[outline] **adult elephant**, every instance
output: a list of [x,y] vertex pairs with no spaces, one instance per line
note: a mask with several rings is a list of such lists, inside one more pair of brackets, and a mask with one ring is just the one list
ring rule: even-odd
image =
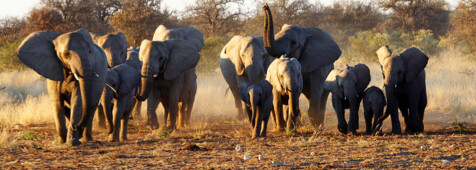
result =
[[175,129],[178,107],[184,87],[192,87],[193,85],[185,84],[185,78],[187,73],[195,68],[200,58],[199,49],[197,49],[194,43],[186,40],[177,40],[157,41],[143,40],[140,47],[139,56],[143,63],[141,73],[142,77],[138,96],[135,97],[141,101],[147,99],[147,115],[149,116],[147,125],[154,129],[160,127],[157,120],[156,109],[160,101],[164,107],[164,116],[166,124],[166,129]]
[[[338,120],[338,130],[342,133],[347,134],[345,133],[350,132],[355,135],[358,128],[358,113],[361,101],[362,101],[364,92],[371,80],[370,71],[368,67],[364,64],[358,64],[352,67],[348,66],[343,69],[335,69],[336,75],[334,81],[325,81],[325,89],[332,93],[332,104],[336,112]],[[345,119],[345,109],[350,109],[349,123],[348,125]]]
[[93,33],[91,33],[93,40],[98,46],[102,48],[106,55],[108,64],[108,68],[112,68],[125,62],[126,61],[128,44],[125,35],[121,32],[117,32],[119,33],[113,34],[100,35]]
[[[177,120],[178,127],[184,127],[190,124],[191,111],[192,111],[196,93],[197,91],[197,78],[196,71],[195,67],[187,70],[184,74],[184,85],[180,91],[179,102],[178,109]],[[156,30],[153,37],[153,41],[180,40],[184,40],[193,45],[193,47],[199,51],[203,48],[204,44],[203,38],[203,34],[197,29],[192,27],[185,27],[174,29],[167,29],[164,25],[159,25]],[[147,111],[147,119],[148,125],[154,128],[158,128],[158,123],[157,118],[155,111]],[[171,115],[167,113],[163,115]],[[162,102],[162,100],[159,100],[159,103]],[[166,118],[166,120],[170,118]]]
[[324,92],[324,83],[329,73],[333,68],[333,63],[341,56],[341,50],[331,36],[323,30],[316,28],[304,28],[293,25],[283,25],[282,29],[273,37],[274,29],[272,15],[270,9],[266,3],[263,8],[266,17],[265,21],[264,40],[264,45],[268,53],[274,57],[278,57],[284,54],[290,57],[298,59],[301,65],[303,80],[303,93],[307,99],[309,108],[308,114],[312,125],[316,127],[322,124],[324,120],[325,109],[328,93]]
[[398,109],[400,109],[405,122],[405,131],[409,133],[416,133],[424,131],[423,119],[425,108],[427,104],[427,99],[425,77],[425,73],[424,69],[428,62],[429,57],[415,47],[409,48],[405,50],[397,56],[392,56],[392,52],[387,46],[383,46],[376,52],[379,60],[384,78],[384,83],[386,95],[387,103],[384,119],[389,115],[391,116],[392,124],[392,133],[401,134],[401,129],[398,114]]
[[[84,29],[63,34],[48,31],[44,32],[34,32],[24,39],[17,50],[17,54],[20,60],[26,65],[34,70],[39,74],[47,78],[47,86],[55,117],[56,130],[58,135],[58,139],[60,143],[68,142],[75,146],[82,144],[79,140],[82,136],[84,140],[92,140],[91,136],[86,134],[88,122],[91,122],[98,104],[104,85],[107,67],[107,63],[105,55],[101,48],[94,44],[89,32]],[[65,117],[69,120],[69,124],[66,124]]]
[[300,113],[299,104],[299,97],[301,94],[303,87],[303,80],[301,71],[301,67],[297,59],[293,58],[287,58],[283,57],[273,61],[270,65],[267,71],[266,80],[272,84],[273,88],[272,92],[273,96],[273,119],[275,123],[275,131],[281,131],[285,127],[288,132],[295,130],[296,120]]
[[274,58],[267,55],[264,46],[262,37],[238,36],[233,37],[223,48],[220,54],[220,67],[222,74],[228,85],[230,90],[234,96],[236,112],[236,116],[241,118],[245,116],[243,111],[243,107],[238,88],[241,83],[245,82],[248,84],[256,84],[265,79],[265,74],[268,66]]

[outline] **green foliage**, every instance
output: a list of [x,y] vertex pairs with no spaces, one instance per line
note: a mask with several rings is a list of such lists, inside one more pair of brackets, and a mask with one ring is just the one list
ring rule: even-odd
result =
[[404,33],[398,31],[394,31],[385,33],[380,33],[373,31],[369,31],[357,32],[356,35],[348,37],[348,40],[350,44],[350,49],[345,49],[343,51],[349,53],[343,56],[345,57],[351,57],[346,60],[369,61],[378,61],[375,53],[381,46],[385,45],[389,45],[395,55],[401,51],[407,48],[412,47],[416,47],[418,48],[428,55],[432,56],[436,54],[440,51],[438,47],[438,41],[433,36],[431,30],[420,30],[410,34]]
[[158,129],[153,131],[153,133],[160,137],[162,139],[168,138],[173,131],[174,130],[165,130],[161,128]]
[[20,44],[22,40],[18,40],[10,43],[1,44],[0,47],[0,72],[8,70],[21,69],[25,68],[27,67],[23,64],[21,62],[19,59],[16,55],[16,50]]
[[229,39],[224,37],[209,37],[204,39],[204,46],[200,53],[201,57],[199,62],[197,66],[197,72],[208,74],[207,73],[215,72],[219,67],[219,63],[220,53],[222,49]]
[[18,139],[23,140],[35,140],[39,139],[33,132],[29,131],[23,131],[25,132],[21,132],[18,136]]

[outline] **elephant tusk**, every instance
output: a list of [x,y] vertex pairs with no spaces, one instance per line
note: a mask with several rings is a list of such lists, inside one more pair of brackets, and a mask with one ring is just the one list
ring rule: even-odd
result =
[[397,84],[395,84],[395,88],[397,88]]
[[158,77],[158,74],[154,74],[153,76],[154,78]]
[[359,95],[356,95],[357,98],[359,98]]
[[347,97],[344,97],[344,100],[347,100]]
[[79,81],[79,76],[78,78],[77,74],[73,74],[75,78],[75,79]]
[[93,72],[93,76],[94,75],[97,77],[99,77],[99,74],[97,72]]
[[285,88],[285,92],[286,94],[288,90]]

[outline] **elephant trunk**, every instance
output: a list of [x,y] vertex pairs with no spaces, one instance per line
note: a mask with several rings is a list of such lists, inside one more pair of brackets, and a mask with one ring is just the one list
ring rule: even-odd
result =
[[81,97],[82,109],[82,114],[81,118],[79,122],[75,127],[76,130],[78,130],[86,125],[88,121],[95,111],[98,103],[93,101],[96,101],[94,94],[96,94],[93,90],[97,88],[94,83],[93,77],[85,77],[80,79],[79,80],[79,85]]
[[152,83],[152,82],[153,77],[148,73],[151,73],[151,69],[149,61],[146,58],[143,62],[143,64],[141,72],[141,84],[138,90],[138,94],[136,97],[139,101],[143,101],[147,99],[151,89]]
[[275,47],[276,43],[274,37],[274,29],[272,15],[268,5],[266,3],[265,5],[263,8],[263,9],[265,13],[265,21],[264,28],[265,26],[263,39],[264,41],[264,45],[269,55],[273,56],[274,57],[280,57],[278,56],[282,54],[278,54],[275,52],[277,51],[272,49],[277,47]]

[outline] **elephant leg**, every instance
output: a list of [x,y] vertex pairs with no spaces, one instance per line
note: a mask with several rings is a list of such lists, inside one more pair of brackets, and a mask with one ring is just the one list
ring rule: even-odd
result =
[[128,124],[129,116],[125,117],[124,116],[122,120],[121,118],[121,133],[120,137],[121,141],[124,141],[128,139],[127,136],[127,132]]
[[[372,109],[367,106],[366,108],[364,105],[364,115],[366,126],[366,134],[368,134],[368,135],[372,133],[372,129],[371,131],[372,125],[372,119],[374,114],[372,110]],[[376,116],[375,120],[379,119]]]
[[420,99],[419,105],[418,108],[418,123],[419,125],[417,131],[420,132],[424,132],[424,125],[423,121],[425,109],[427,104],[427,100],[426,89],[424,89],[422,93],[423,93]]
[[177,125],[180,129],[181,128],[185,127],[185,107],[186,107],[184,102],[179,102],[178,105],[177,123]]
[[115,105],[114,106],[112,111],[113,117],[113,124],[114,126],[113,133],[109,135],[109,141],[112,142],[118,142],[119,140],[120,131],[121,127],[121,119],[123,118],[123,114],[125,109],[125,103],[120,100],[117,100]]
[[258,115],[253,116],[255,117],[254,118],[253,122],[256,122],[254,123],[254,127],[253,131],[254,130],[253,134],[253,138],[260,137],[261,133],[261,129],[262,127],[259,113],[254,113]]
[[267,135],[267,129],[268,121],[269,117],[267,117],[261,120],[262,122],[262,126],[260,134],[261,137],[266,137]]
[[98,126],[103,129],[107,128],[106,126],[106,122],[105,118],[106,119],[104,114],[106,114],[103,111],[103,107],[100,103],[100,105],[98,105],[98,107],[96,111],[96,113],[98,120]]
[[[176,122],[178,114],[178,100],[179,102],[178,96],[170,96],[169,107],[168,106],[169,110],[168,108],[169,113],[169,117],[167,121],[167,124],[166,129],[168,130],[172,130],[177,128],[176,126]],[[179,92],[175,93],[178,94]]]
[[[307,96],[309,109],[308,114],[311,124],[315,127],[319,127],[324,122],[326,105],[327,100],[328,92],[324,93],[324,83],[328,75],[333,68],[333,64],[331,64],[326,66],[322,66],[316,70],[308,74],[303,74],[303,78],[309,80],[310,84],[304,86],[302,91],[309,91]],[[309,89],[303,89],[307,87]]]
[[186,107],[186,110],[185,123],[187,127],[190,126],[190,122],[191,114],[194,104],[196,94],[197,90],[197,83],[195,83],[190,90],[190,92]]
[[283,116],[283,107],[282,103],[279,98],[280,98],[279,94],[277,94],[277,92],[273,90],[273,103],[274,113],[275,127],[274,131],[276,132],[283,131],[284,129],[284,124],[285,124]]
[[352,133],[352,134],[356,134],[356,130],[357,130],[359,126],[358,123],[358,112],[360,104],[360,100],[355,98],[348,98],[349,100],[350,105],[349,112],[350,112],[349,116],[348,131]]
[[158,98],[159,100],[159,96],[157,93],[153,88],[152,91],[150,95],[147,99],[147,126],[151,128],[152,129],[158,129],[159,127],[159,123],[158,123],[156,110],[159,103]]
[[132,113],[132,117],[135,119],[141,119],[141,108],[142,102],[134,98],[134,105]]
[[[88,141],[92,141],[93,140],[92,135],[92,127],[94,115],[92,115],[88,117],[87,124],[84,131],[83,132],[83,136],[82,140],[86,142]],[[95,113],[94,111],[93,114]]]
[[341,133],[346,134],[347,132],[347,123],[345,119],[345,111],[344,107],[342,103],[342,100],[338,98],[333,95],[332,98],[332,104],[336,112],[338,121],[338,129]]
[[48,89],[49,97],[53,107],[53,111],[55,116],[55,124],[56,130],[58,137],[57,142],[62,143],[66,142],[67,136],[67,132],[65,116],[65,110],[64,101],[62,100],[58,91],[56,91],[56,85],[49,81],[47,81],[48,83]]
[[420,96],[416,97],[410,97],[409,100],[409,115],[408,119],[409,123],[407,124],[410,126],[406,128],[409,129],[410,129],[410,133],[414,133],[418,132],[419,126],[418,115],[420,99]]
[[289,120],[290,122],[290,112],[289,107],[290,109],[289,105],[284,105],[283,103],[282,108],[282,116],[285,124],[284,125],[286,126],[283,126],[287,129],[285,130],[291,130],[287,128],[289,127],[288,126],[290,127],[291,126]]

